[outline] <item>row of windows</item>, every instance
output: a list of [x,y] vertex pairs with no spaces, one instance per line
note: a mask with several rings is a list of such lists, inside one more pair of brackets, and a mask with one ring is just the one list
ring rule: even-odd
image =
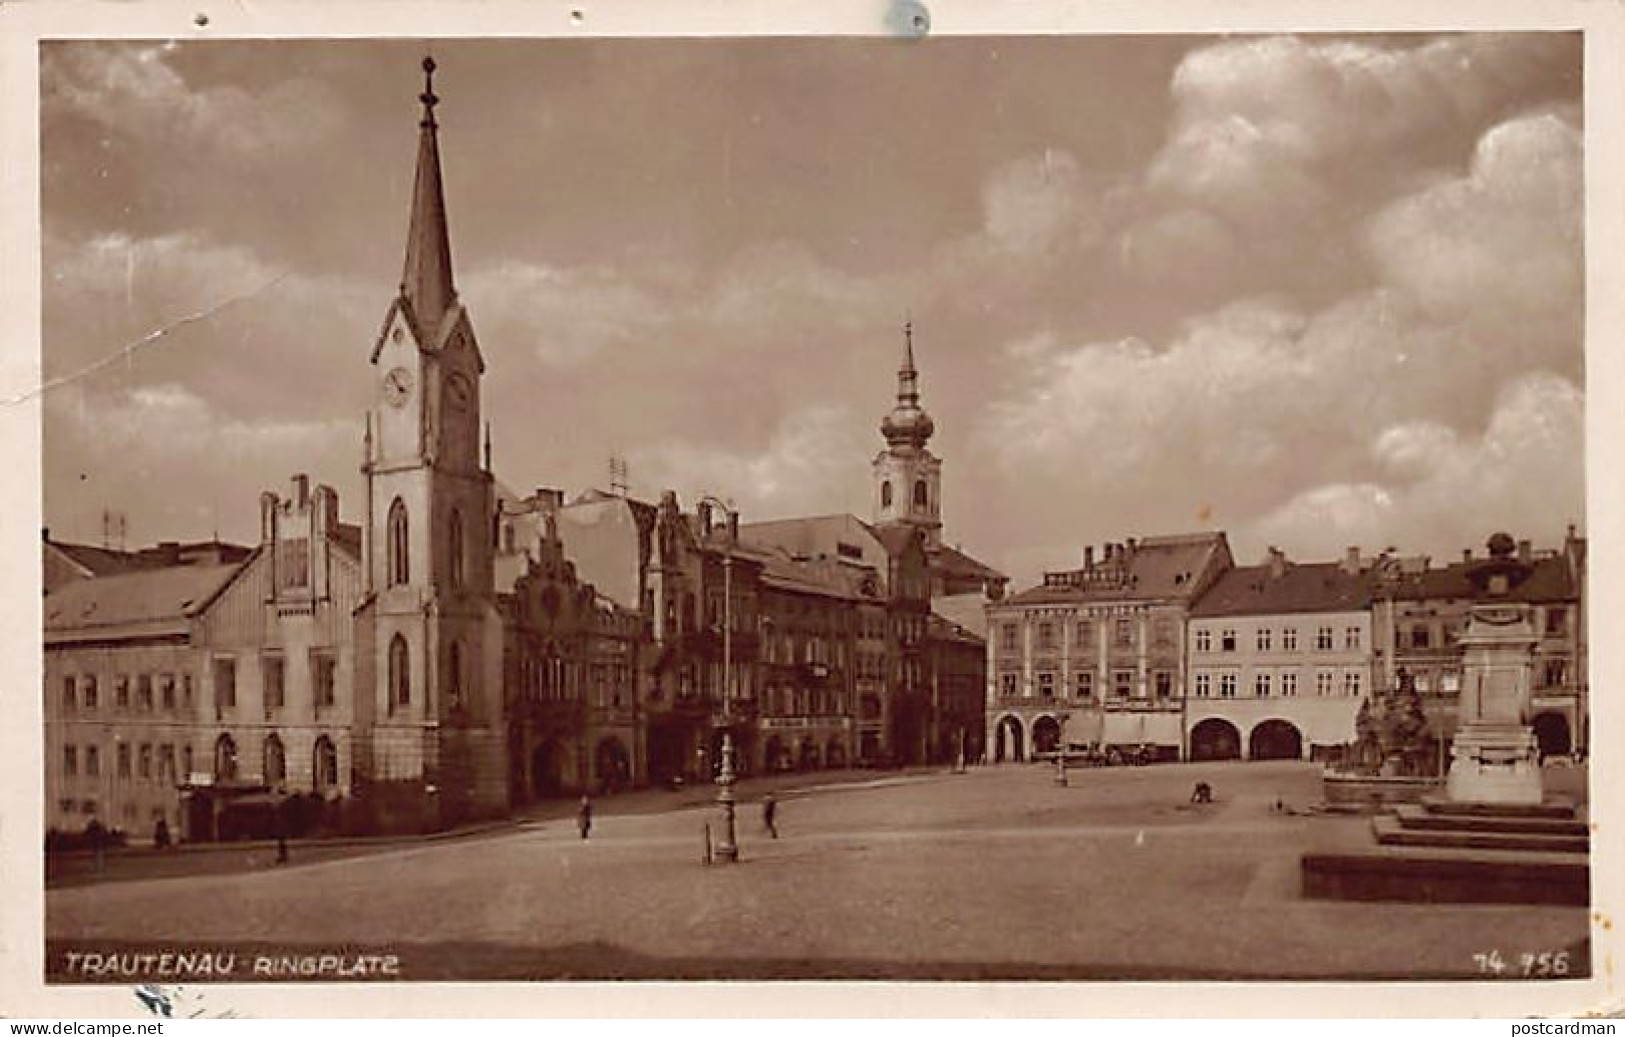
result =
[[[1118,647],[1129,647],[1135,644],[1134,621],[1129,618],[1118,618],[1106,628],[1110,635],[1112,644]],[[1058,647],[1059,625],[1049,621],[1041,621],[1036,626],[1036,650],[1041,651],[1053,651]],[[1089,620],[1080,620],[1074,626],[1073,646],[1089,651],[1096,645],[1098,634],[1095,623]],[[1161,646],[1173,645],[1175,638],[1175,624],[1172,619],[1160,618],[1151,623],[1152,643]],[[1020,650],[1020,625],[1016,623],[1004,623],[1001,630],[1002,648],[1008,652]]]
[[[152,712],[157,708],[172,710],[178,706],[189,709],[192,703],[193,687],[191,674],[182,674],[178,683],[175,674],[137,674],[133,679],[127,675],[117,675],[113,681],[112,707],[120,711],[134,709],[139,712]],[[96,711],[102,706],[98,676],[87,674],[65,675],[62,680],[62,706],[65,712]]]
[[[924,479],[914,482],[913,502],[916,507],[923,508],[928,507],[928,485]],[[887,480],[881,483],[881,501],[882,507],[890,507],[893,502],[893,487],[891,481]]]
[[[193,761],[193,751],[190,745],[180,746],[180,772],[176,768],[176,746],[168,743],[153,744],[143,743],[137,746],[121,742],[116,747],[115,775],[120,778],[137,778],[141,780],[176,780],[179,775],[190,773]],[[101,747],[93,744],[81,746],[67,743],[62,750],[62,773],[65,778],[74,778],[80,775],[95,778],[102,774]]]
[[[1215,639],[1213,629],[1204,627],[1194,630],[1193,637],[1195,651],[1205,653],[1214,651],[1215,647],[1222,652],[1234,652],[1238,650],[1239,640],[1236,630],[1228,628],[1220,629]],[[1337,649],[1338,641],[1333,626],[1319,626],[1315,631],[1313,645],[1315,651],[1332,651]],[[1346,651],[1357,651],[1363,649],[1363,627],[1348,626],[1342,629],[1341,648]],[[1267,627],[1256,630],[1254,636],[1254,648],[1260,652],[1276,651],[1276,630]],[[1279,632],[1279,651],[1294,652],[1299,650],[1298,628],[1285,626]]]
[[[285,657],[279,653],[268,653],[260,657],[263,707],[268,710],[283,708],[286,704],[287,664]],[[308,657],[314,704],[318,709],[336,705],[336,659],[327,652],[313,652]],[[235,708],[237,704],[236,660],[231,657],[218,657],[213,660],[214,694],[217,709]],[[186,678],[185,697],[190,701],[190,678]]]
[[[1068,689],[1061,687],[1062,676],[1054,671],[1043,670],[1035,673],[1035,685],[1038,698],[1053,699],[1065,694]],[[1120,699],[1131,698],[1136,695],[1137,670],[1120,669],[1112,672],[1110,692],[1112,697]],[[1091,700],[1097,695],[1094,671],[1076,671],[1070,689],[1073,697],[1082,700]],[[1150,674],[1151,694],[1159,700],[1173,697],[1173,675],[1171,671],[1159,670]],[[1018,696],[1021,692],[1020,673],[1005,672],[1000,675],[1000,694],[1006,698]]]
[[801,688],[780,686],[764,688],[761,702],[763,715],[774,716],[844,715],[847,707],[846,696],[837,688]]
[[[1321,697],[1329,697],[1339,694],[1348,697],[1359,697],[1363,692],[1363,673],[1357,670],[1342,670],[1340,683],[1335,671],[1322,669],[1314,674],[1314,694]],[[1298,672],[1260,672],[1253,675],[1251,695],[1258,698],[1281,697],[1296,697],[1300,693]],[[1201,698],[1236,698],[1240,689],[1240,679],[1237,673],[1197,673],[1193,680],[1194,696]]]

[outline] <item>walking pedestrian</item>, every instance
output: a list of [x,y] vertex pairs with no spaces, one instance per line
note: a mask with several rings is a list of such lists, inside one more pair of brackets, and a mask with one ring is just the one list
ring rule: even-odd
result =
[[777,839],[776,818],[777,801],[770,791],[764,796],[762,811],[764,825],[773,839]]
[[588,795],[582,795],[578,813],[578,823],[581,839],[588,839],[592,821],[592,806]]

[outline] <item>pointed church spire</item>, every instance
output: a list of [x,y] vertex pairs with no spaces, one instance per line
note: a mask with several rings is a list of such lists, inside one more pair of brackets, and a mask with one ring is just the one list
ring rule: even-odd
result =
[[905,320],[904,328],[905,346],[902,364],[898,372],[898,399],[901,404],[918,405],[918,395],[917,372],[915,367],[912,346],[912,317]]
[[934,422],[919,404],[918,374],[915,366],[912,345],[912,321],[910,317],[904,324],[905,343],[902,363],[898,371],[897,403],[881,424],[882,433],[889,445],[923,447],[934,431]]
[[424,335],[432,337],[438,331],[441,320],[455,298],[450,251],[434,110],[439,100],[433,89],[432,79],[436,66],[433,58],[425,56],[422,66],[425,73],[425,90],[419,97],[424,107],[420,127],[420,139],[401,293],[408,301]]

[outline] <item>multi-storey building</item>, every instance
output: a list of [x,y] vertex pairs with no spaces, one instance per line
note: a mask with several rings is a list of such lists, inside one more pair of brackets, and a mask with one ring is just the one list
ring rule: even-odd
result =
[[[1007,577],[942,540],[942,462],[927,446],[936,426],[921,404],[911,325],[907,325],[894,405],[879,424],[885,445],[870,464],[875,490],[872,522],[847,514],[757,522],[745,528],[748,537],[780,548],[798,561],[824,562],[875,574],[886,611],[883,623],[872,601],[859,604],[856,715],[858,759],[872,762],[921,763],[954,760],[963,739],[979,745],[984,741],[982,711],[949,710],[948,703],[958,701],[951,689],[962,686],[968,664],[967,639],[979,639],[985,604],[1002,596]],[[953,667],[953,673],[937,673],[938,663]],[[938,633],[949,639],[939,645],[934,639]],[[978,669],[977,687],[986,682]]]
[[[1483,595],[1467,576],[1478,561],[1468,549],[1460,561],[1437,568],[1426,558],[1384,565],[1375,592],[1373,610],[1378,662],[1377,679],[1388,689],[1408,679],[1421,696],[1433,738],[1445,746],[1455,731],[1462,680],[1462,650],[1459,643],[1472,607]],[[1532,567],[1529,577],[1511,591],[1509,600],[1533,605],[1539,638],[1533,661],[1532,723],[1544,754],[1567,754],[1589,737],[1584,602],[1586,543],[1571,527],[1561,550],[1536,551],[1529,540],[1516,541],[1517,560]]]
[[1354,548],[1338,563],[1295,563],[1273,547],[1265,564],[1229,569],[1191,607],[1187,637],[1188,696],[1185,719],[1189,759],[1309,759],[1317,749],[1326,757],[1356,739],[1355,718],[1372,685],[1371,571]]
[[1149,747],[1162,756],[1179,756],[1183,745],[1183,700],[1187,693],[1185,627],[1190,606],[1233,564],[1224,533],[1200,533],[1107,543],[1099,560],[1089,546],[1080,569],[1046,573],[1042,584],[987,606],[988,624],[986,708],[991,754],[994,761],[1028,759],[1066,743],[1130,748]]
[[642,615],[612,601],[578,578],[575,567],[566,557],[554,514],[546,515],[538,538],[524,551],[524,567],[498,598],[504,618],[504,702],[509,750],[511,804],[557,795],[625,788],[643,779],[643,730],[640,714],[645,637]]
[[232,565],[183,565],[73,581],[46,597],[44,608],[45,827],[60,831],[82,831],[92,820],[136,838],[151,836],[159,819],[178,836],[183,822],[175,789],[209,758],[209,740],[198,724],[209,657],[203,646],[202,614],[240,568]]
[[[335,492],[296,475],[288,499],[267,491],[261,498],[262,543],[251,553],[235,548],[169,554],[183,564],[70,582],[46,598],[46,669],[63,693],[47,703],[46,742],[60,745],[46,785],[59,785],[48,827],[81,829],[93,812],[106,827],[123,829],[136,838],[150,837],[160,817],[176,837],[199,840],[230,833],[233,812],[270,805],[267,796],[309,792],[334,799],[352,791],[358,717],[354,709],[352,613],[358,603],[360,530],[340,523]],[[98,783],[105,785],[95,796],[72,795]]]

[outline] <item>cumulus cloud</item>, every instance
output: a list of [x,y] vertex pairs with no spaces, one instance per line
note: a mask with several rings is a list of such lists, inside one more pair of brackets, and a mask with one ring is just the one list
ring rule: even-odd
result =
[[733,499],[747,519],[826,513],[846,508],[860,511],[867,500],[867,481],[852,460],[864,456],[867,444],[859,437],[865,422],[847,406],[814,405],[786,414],[771,436],[760,444],[669,442],[650,445],[630,453],[633,471],[659,472],[673,477],[672,484],[688,499],[706,492]]
[[1550,543],[1561,538],[1566,523],[1583,519],[1584,399],[1579,387],[1553,374],[1531,374],[1508,386],[1482,433],[1468,434],[1424,421],[1379,431],[1368,445],[1373,460],[1387,479],[1377,483],[1330,483],[1305,490],[1251,524],[1244,534],[1255,539],[1322,553],[1339,541],[1379,548],[1393,545],[1444,552],[1453,545],[1477,548],[1490,533],[1500,529]]
[[[229,536],[248,536],[243,514],[259,492],[298,471],[336,482],[349,510],[356,502],[359,480],[355,475],[361,420],[350,415],[309,421],[242,418],[223,412],[186,386],[173,383],[139,384],[122,393],[94,392],[74,383],[54,392],[46,399],[45,486],[58,536],[96,539],[103,508],[128,512],[131,541],[208,537],[218,530]],[[117,465],[104,463],[109,450],[117,449]]]
[[[584,207],[551,224],[524,205],[454,201],[460,279],[490,368],[484,397],[502,476],[518,486],[598,484],[608,452],[628,457],[636,490],[732,495],[752,517],[867,508],[868,472],[908,313],[945,467],[949,536],[1021,578],[1074,559],[1080,542],[1195,528],[1227,527],[1244,557],[1267,539],[1310,555],[1356,543],[1445,551],[1479,539],[1482,515],[1544,536],[1578,493],[1583,293],[1579,47],[1575,35],[1234,39],[1169,58],[1166,96],[1126,96],[1121,112],[1064,104],[999,109],[935,156],[945,174],[923,190],[908,147],[852,152],[832,133],[811,174],[742,128],[701,113],[674,139],[655,126],[626,147],[662,155],[650,170],[603,159],[601,98],[547,94],[547,156],[587,155],[568,188]],[[134,223],[81,171],[47,202],[46,371],[57,374],[172,319],[282,275],[278,288],[49,404],[53,508],[103,500],[60,473],[82,470],[138,500],[231,456],[254,468],[235,507],[251,501],[264,474],[302,467],[352,478],[360,433],[328,418],[358,418],[370,389],[364,357],[392,291],[400,212],[370,212],[354,226],[386,228],[387,247],[335,219],[266,248],[254,234],[324,189],[382,143],[307,167],[300,155],[344,103],[314,105],[318,120],[288,114],[306,86],[262,87],[150,47],[80,46],[48,56],[45,111],[69,160],[128,130]],[[447,155],[452,185],[531,183],[537,156],[475,120]],[[712,166],[688,161],[708,139],[733,139],[772,203],[735,206],[756,181],[730,186],[727,204],[677,183]],[[90,463],[105,437],[139,438],[133,478]],[[825,179],[848,158],[874,185]],[[171,442],[191,434],[218,446],[206,456]],[[530,76],[506,80],[500,96],[522,96]],[[1143,54],[1126,43],[1107,58],[1136,63]]]
[[187,82],[169,61],[176,45],[82,44],[42,47],[42,105],[78,115],[118,132],[162,138],[183,153],[201,149],[211,154],[261,158],[318,141],[337,126],[334,98],[313,82],[287,79],[257,93],[230,84],[200,88]]
[[1409,293],[1434,319],[1505,329],[1508,321],[1516,321],[1518,332],[1562,330],[1572,332],[1582,310],[1574,304],[1583,297],[1583,137],[1578,127],[1554,111],[1507,121],[1493,128],[1480,139],[1467,173],[1392,203],[1375,216],[1368,233],[1371,252],[1385,281]]

